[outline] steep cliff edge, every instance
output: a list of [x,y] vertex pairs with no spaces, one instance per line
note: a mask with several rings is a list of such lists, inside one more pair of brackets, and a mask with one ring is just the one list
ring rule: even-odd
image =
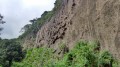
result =
[[101,50],[108,50],[116,57],[120,59],[120,51],[119,53],[120,47],[120,1],[118,0],[63,0],[61,9],[57,13],[50,21],[41,28],[37,34],[36,40],[36,44],[35,47],[45,46],[50,47],[57,49],[58,48],[58,44],[62,42],[65,43],[68,48],[70,49],[75,45],[73,45],[76,41],[83,40],[91,41],[96,40],[100,42]]

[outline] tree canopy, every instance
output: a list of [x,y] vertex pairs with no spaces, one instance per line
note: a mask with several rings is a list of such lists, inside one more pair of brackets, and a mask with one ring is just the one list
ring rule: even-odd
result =
[[0,65],[2,65],[2,67],[11,67],[13,61],[17,62],[21,61],[24,57],[24,51],[23,53],[22,48],[20,44],[21,43],[16,42],[12,40],[3,40],[5,41],[1,41],[0,44]]

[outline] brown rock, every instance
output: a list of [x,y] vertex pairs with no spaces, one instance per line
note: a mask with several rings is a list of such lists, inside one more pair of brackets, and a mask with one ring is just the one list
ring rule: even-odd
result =
[[74,45],[73,45],[76,41],[83,40],[89,40],[87,41],[97,40],[99,41],[101,45],[101,49],[107,50],[111,52],[115,57],[120,58],[120,22],[120,1],[118,0],[64,0],[62,6],[62,7],[58,13],[45,25],[42,28],[42,29],[38,32],[36,40],[37,46],[43,46],[43,44],[49,47],[52,47],[57,48],[57,43],[61,41],[61,40],[65,41],[67,46],[71,49]]

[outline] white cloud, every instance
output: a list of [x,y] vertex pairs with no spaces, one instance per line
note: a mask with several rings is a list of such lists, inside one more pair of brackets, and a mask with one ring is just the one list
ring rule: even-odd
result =
[[43,7],[52,3],[52,0],[22,0],[23,5],[28,7],[39,6],[41,7],[42,5]]
[[54,4],[55,0],[0,0],[0,12],[4,17],[5,22],[6,20],[6,24],[3,25],[4,29],[2,32],[2,33],[1,37],[4,38],[15,38],[19,36],[20,34],[19,32],[20,30],[24,25],[29,23],[28,21],[34,18],[39,17],[40,17],[43,12],[48,10],[49,11],[50,9],[51,11],[54,6]]

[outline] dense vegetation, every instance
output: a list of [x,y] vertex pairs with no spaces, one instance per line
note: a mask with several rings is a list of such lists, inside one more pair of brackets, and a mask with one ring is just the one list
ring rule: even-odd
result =
[[0,65],[3,67],[11,67],[13,61],[18,62],[19,62],[23,59],[25,55],[23,51],[22,52],[22,48],[21,45],[17,42],[16,42],[13,40],[0,40]]
[[105,51],[101,51],[100,52],[99,47],[96,43],[88,42],[78,42],[74,48],[68,52],[69,53],[64,54],[63,59],[62,57],[58,57],[54,54],[52,49],[48,48],[37,48],[29,49],[27,52],[27,54],[25,58],[22,62],[19,63],[15,62],[14,63],[12,67],[119,67],[118,64],[118,63],[109,52]]
[[[73,49],[66,53],[67,52],[62,52],[64,53],[62,57],[58,56],[59,54],[54,53],[54,50],[52,49],[43,47],[39,48],[35,48],[27,49],[27,53],[22,50],[21,44],[21,40],[27,36],[31,36],[35,38],[38,31],[45,23],[45,22],[50,21],[50,20],[60,8],[61,6],[61,0],[56,0],[55,5],[55,6],[52,11],[45,11],[41,16],[41,18],[36,18],[32,20],[30,20],[31,24],[28,24],[26,25],[22,28],[24,32],[18,39],[4,40],[0,39],[0,67],[119,67],[119,65],[118,61],[114,58],[113,57],[108,51],[100,51],[100,47],[98,43],[94,42],[83,42],[81,41],[76,43],[76,45]],[[65,44],[60,44],[62,45],[59,45],[61,50],[65,48],[63,47],[66,47]],[[5,23],[3,20],[2,22],[3,16],[0,15],[0,23]],[[1,31],[3,29],[1,28],[0,28]]]

